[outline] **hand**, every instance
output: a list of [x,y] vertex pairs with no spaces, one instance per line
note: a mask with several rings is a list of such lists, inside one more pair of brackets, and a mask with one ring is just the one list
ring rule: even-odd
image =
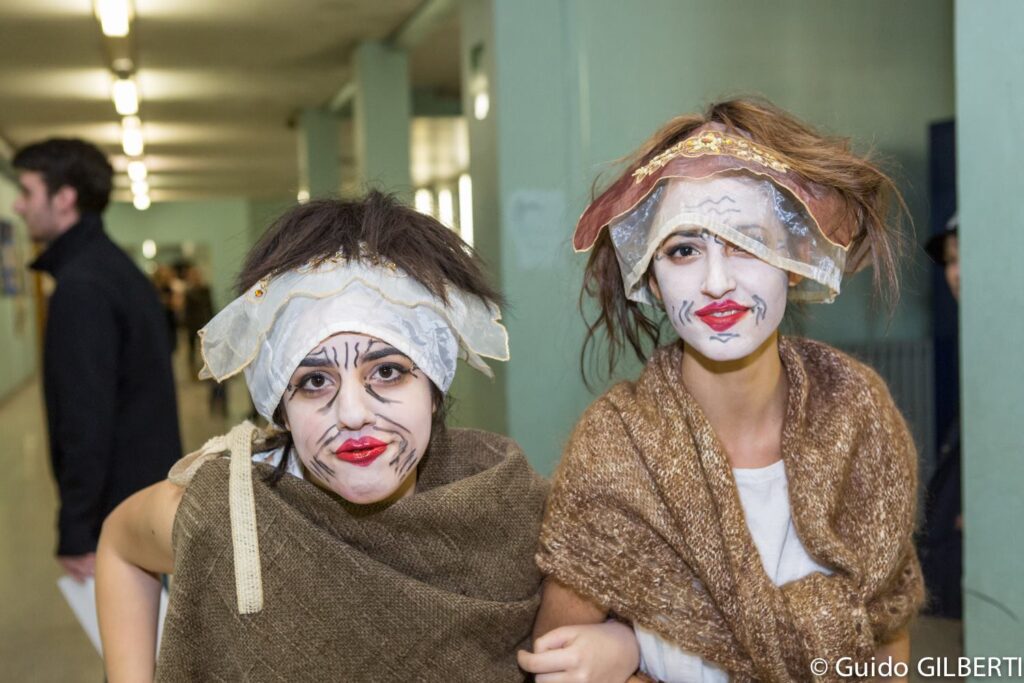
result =
[[537,674],[536,683],[624,683],[639,666],[639,649],[632,627],[617,621],[610,620],[604,623],[561,627],[551,631],[534,641],[534,652],[518,651],[518,664],[526,671]]
[[57,556],[57,560],[66,574],[70,576],[76,581],[80,583],[84,582],[88,578],[94,576],[95,572],[95,553],[87,553],[87,554],[75,556]]

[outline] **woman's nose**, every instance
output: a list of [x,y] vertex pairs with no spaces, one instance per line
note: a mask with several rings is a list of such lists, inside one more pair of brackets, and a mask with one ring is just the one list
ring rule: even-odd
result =
[[369,397],[364,387],[358,381],[343,382],[336,399],[335,409],[339,425],[344,429],[357,430],[373,422],[374,415],[370,408],[368,401]]
[[718,299],[736,287],[729,258],[724,254],[724,250],[711,247],[707,256],[705,276],[702,286],[703,293],[712,298]]

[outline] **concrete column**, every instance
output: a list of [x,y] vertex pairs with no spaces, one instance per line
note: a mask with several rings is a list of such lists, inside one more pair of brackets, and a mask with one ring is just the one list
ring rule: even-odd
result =
[[1024,250],[1024,215],[1020,206],[1021,174],[1020,154],[1024,147],[1024,102],[1018,94],[1024,90],[1024,43],[1020,39],[1020,27],[1024,25],[1024,5],[1016,0],[958,0],[956,7],[956,72],[961,281],[961,395],[963,433],[965,574],[964,578],[966,655],[1021,657],[1024,640],[1024,583],[1020,569],[1024,562],[1024,496],[1020,495],[1024,474],[1024,433],[1018,428],[1024,409],[1024,374],[1019,345],[1024,335],[1024,319],[1017,299],[1024,286],[1020,255]]
[[305,191],[310,198],[337,196],[340,190],[339,125],[339,121],[335,115],[323,109],[305,109],[300,113],[298,142],[299,148],[299,193]]
[[566,0],[467,0],[460,5],[464,110],[469,121],[470,173],[473,181],[475,242],[510,302],[504,321],[509,330],[512,359],[496,383],[471,386],[471,419],[492,429],[503,430],[518,441],[539,471],[550,472],[559,458],[562,444],[590,397],[582,390],[577,361],[583,329],[576,308],[582,260],[573,257],[569,240],[574,217],[585,196],[588,178],[579,161],[578,65],[573,2]]
[[406,52],[375,42],[366,42],[357,47],[354,59],[356,90],[353,109],[357,173],[359,184],[366,188],[371,187],[396,193],[405,201],[411,201],[412,193],[410,164],[411,93]]

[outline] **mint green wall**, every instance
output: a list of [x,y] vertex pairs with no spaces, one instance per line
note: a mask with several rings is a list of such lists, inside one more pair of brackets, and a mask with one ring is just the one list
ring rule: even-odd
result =
[[1019,157],[1024,145],[1024,42],[1020,39],[1024,20],[1024,4],[1017,0],[958,1],[956,6],[957,100],[961,277],[961,353],[965,544],[965,613],[966,655],[1020,657],[1024,634],[1024,581],[1020,570],[1024,562],[1024,500],[1019,493],[1024,477],[1024,436],[1018,427],[1024,404],[1024,373],[1020,360],[1020,340],[1024,338],[1024,319],[1017,299],[1024,286],[1020,255],[1024,250],[1024,214],[1019,203],[1023,177]]
[[[0,296],[0,401],[25,382],[35,371],[37,365],[36,322],[36,305],[34,295],[33,276],[25,271],[24,278],[25,291],[19,297]],[[22,261],[26,263],[31,260],[31,247],[21,221],[11,208],[17,196],[17,184],[0,174],[0,217],[15,223],[15,238]]]
[[232,286],[243,259],[252,242],[250,214],[250,203],[242,198],[209,201],[154,203],[147,211],[138,211],[130,204],[114,202],[105,214],[106,227],[110,237],[123,246],[140,244],[149,238],[159,244],[176,244],[187,240],[207,245],[210,256],[210,272],[206,274],[211,284],[215,305],[220,308],[233,299]]
[[[493,264],[511,305],[506,314],[513,359],[500,383],[471,391],[473,405],[505,403],[507,432],[519,441],[540,471],[551,471],[573,424],[592,397],[580,381],[576,363],[584,329],[575,308],[585,256],[574,255],[569,244],[573,224],[589,199],[592,180],[601,172],[613,173],[610,163],[627,154],[669,118],[728,95],[761,93],[822,128],[853,137],[859,149],[873,148],[896,159],[902,169],[898,177],[919,226],[927,225],[926,135],[929,122],[953,115],[952,10],[949,0],[855,1],[780,0],[756,3],[743,0],[645,0],[643,7],[614,0],[464,0],[461,9],[463,66],[473,45],[484,44],[484,68],[490,79],[491,113],[483,123],[470,119],[471,172],[474,180],[476,236],[481,253]],[[870,310],[867,276],[852,278],[836,305],[817,308],[803,328],[807,334],[835,342],[865,341],[878,336],[917,338],[928,334],[927,269],[909,266],[902,304],[891,324]],[[467,74],[463,74],[464,111],[473,112]]]

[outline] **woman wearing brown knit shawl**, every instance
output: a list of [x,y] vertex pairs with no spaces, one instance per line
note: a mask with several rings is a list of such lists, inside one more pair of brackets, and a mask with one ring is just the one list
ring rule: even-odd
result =
[[[533,653],[520,653],[520,663],[541,682],[566,680],[624,680],[640,664],[636,677],[672,681],[766,681],[839,680],[857,662],[908,659],[907,625],[923,599],[922,584],[912,539],[915,512],[916,456],[909,433],[883,382],[872,370],[824,344],[777,335],[786,301],[831,302],[843,275],[873,262],[877,287],[895,297],[897,232],[887,224],[890,198],[900,199],[890,180],[870,162],[853,154],[843,140],[823,136],[766,102],[734,101],[711,106],[705,115],[674,119],[636,154],[633,164],[583,213],[574,240],[577,250],[592,250],[584,290],[598,299],[600,313],[586,341],[603,329],[610,343],[609,370],[627,343],[647,365],[637,381],[617,384],[591,405],[578,423],[560,465],[543,524],[538,564],[547,576]],[[645,355],[647,342],[657,343],[659,323],[638,304],[660,307],[682,339]]]
[[[129,498],[105,523],[98,554],[97,597],[109,681],[161,681],[523,681],[514,653],[529,637],[540,596],[541,576],[533,561],[547,486],[511,439],[477,430],[444,428],[444,403],[459,359],[488,374],[483,358],[508,359],[507,333],[499,321],[498,295],[486,282],[480,260],[456,234],[433,219],[374,191],[363,200],[310,202],[287,211],[251,251],[239,280],[240,296],[201,330],[204,372],[220,380],[242,371],[255,407],[272,426],[261,430],[246,422],[178,462],[166,480]],[[159,585],[155,572],[174,574],[159,656],[154,663]]]

